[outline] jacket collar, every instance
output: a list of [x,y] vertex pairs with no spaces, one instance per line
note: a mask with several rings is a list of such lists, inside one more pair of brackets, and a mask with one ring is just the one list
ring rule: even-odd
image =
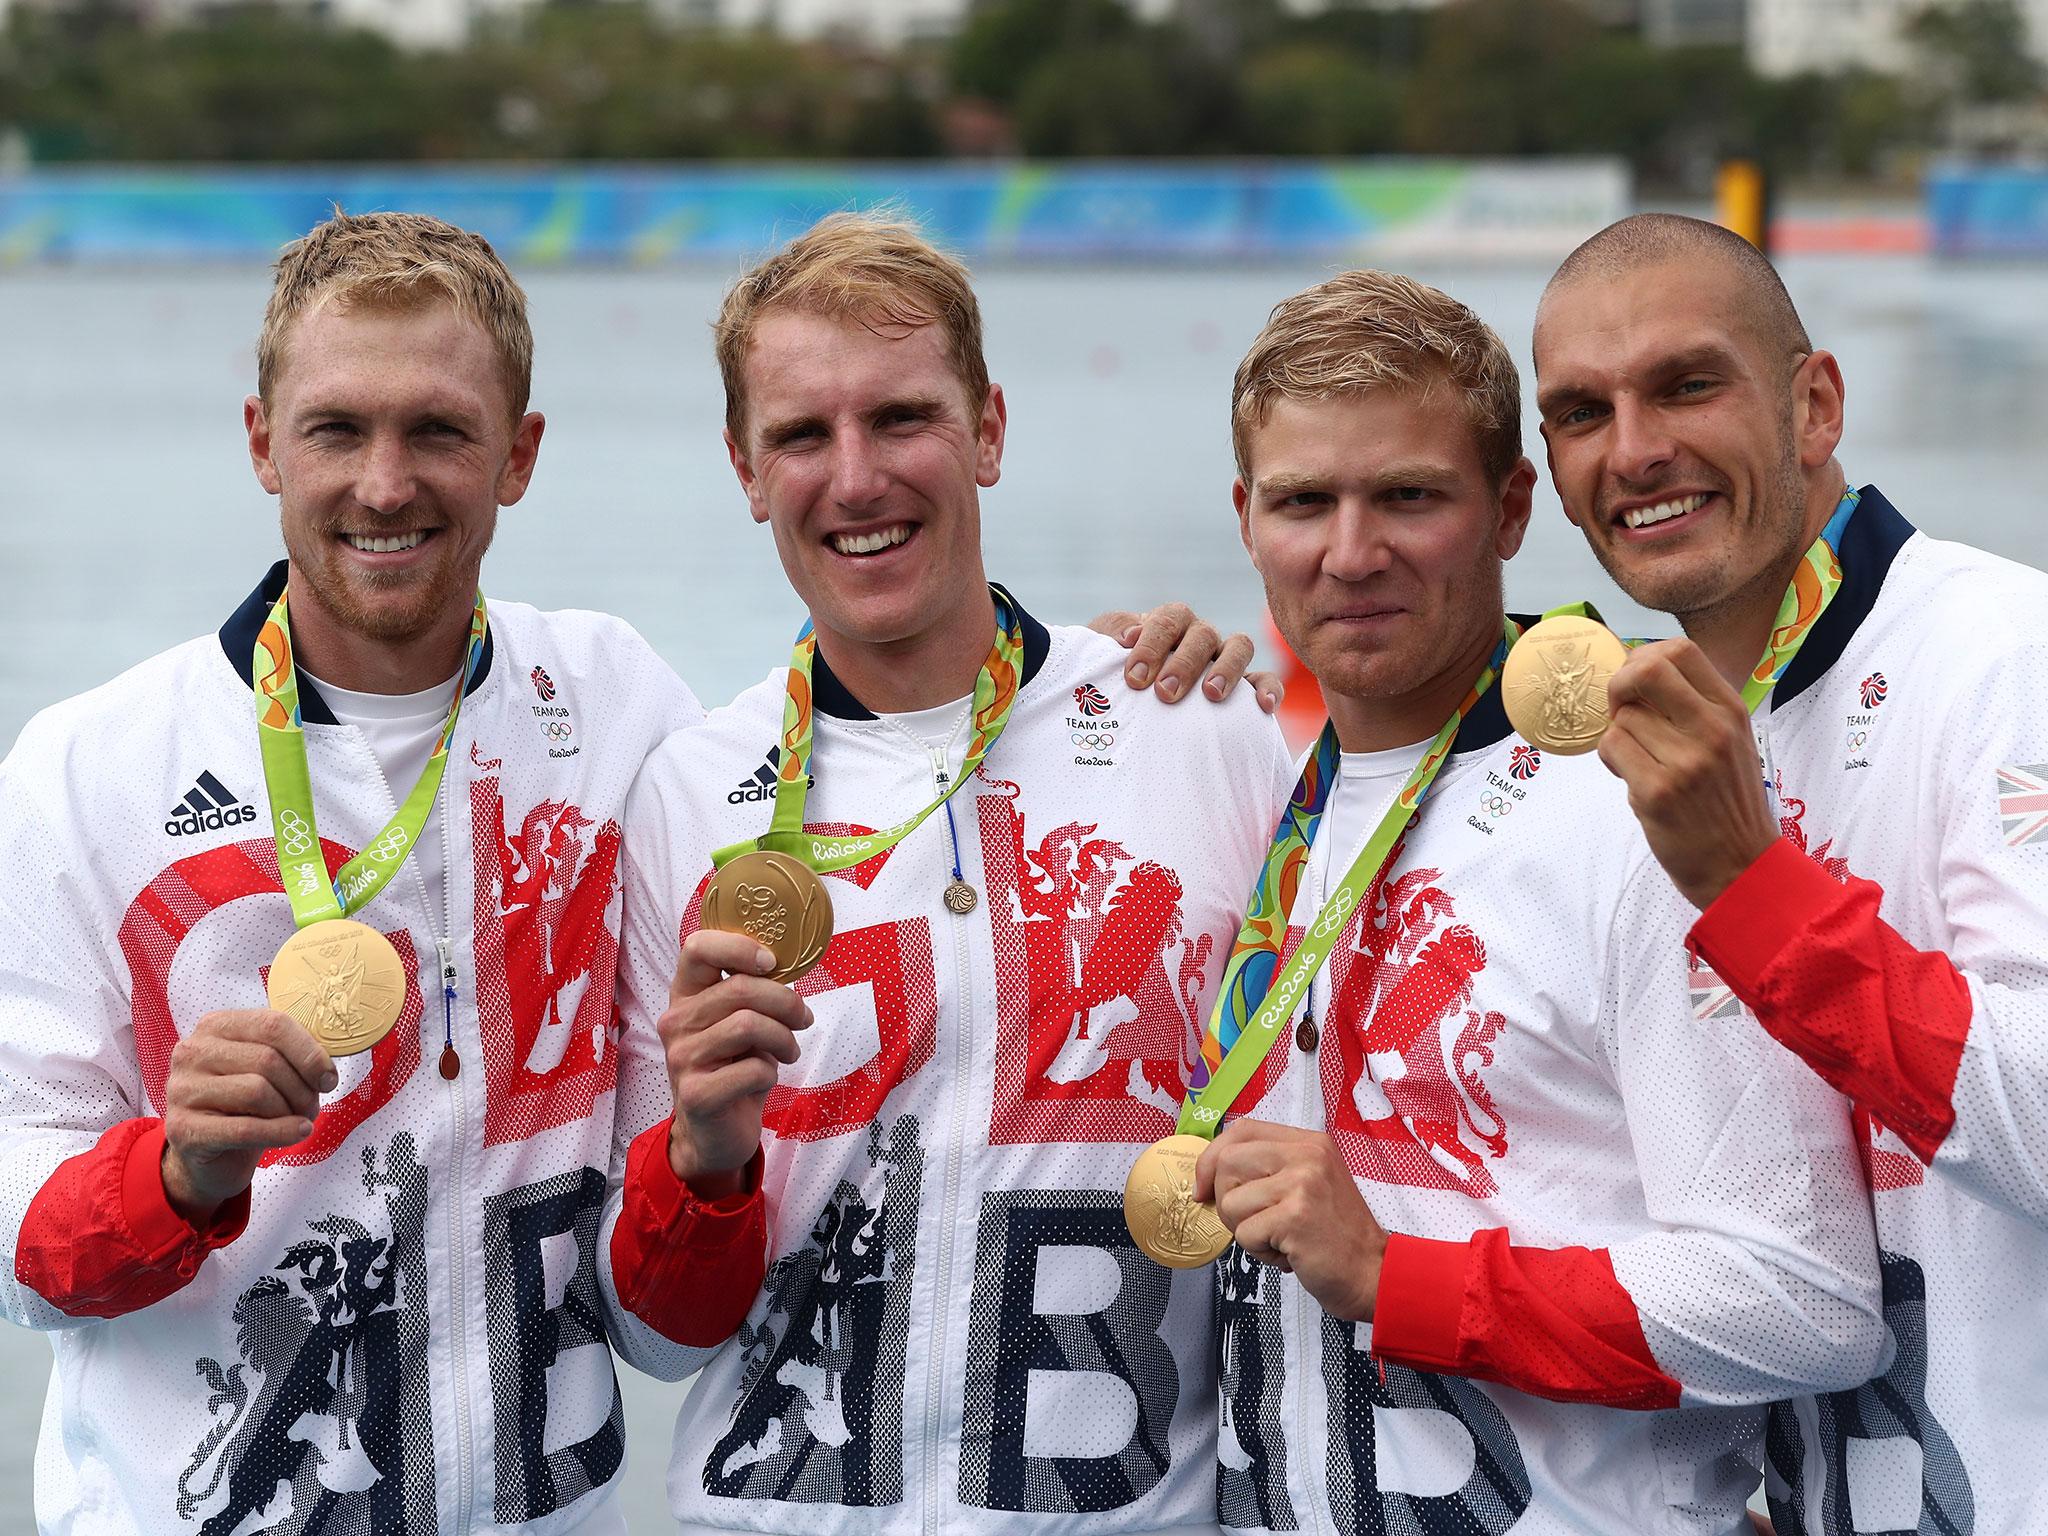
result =
[[1823,677],[1839,659],[1876,602],[1894,559],[1917,530],[1874,486],[1866,484],[1859,492],[1860,499],[1846,526],[1838,554],[1844,577],[1836,596],[1811,631],[1770,697],[1774,712]]
[[[1499,680],[1489,688],[1462,721],[1451,745],[1451,756],[1489,749],[1514,732],[1505,712]],[[1510,614],[1519,628],[1525,631],[1539,621],[1540,615]]]
[[[226,658],[245,686],[253,686],[253,657],[256,641],[278,597],[285,591],[289,561],[279,560],[271,567],[258,585],[228,618],[217,633]],[[305,724],[333,725],[339,723],[311,680],[301,672],[299,686],[301,718]],[[494,634],[488,626],[482,656],[464,695],[473,695],[488,676],[494,659]]]
[[[814,658],[812,680],[815,705],[819,712],[841,720],[866,721],[877,719],[875,713],[862,704],[831,670],[821,648]],[[1049,631],[1027,612],[1004,587],[1004,592],[1020,621],[1024,651],[1023,674],[1020,687],[1028,686],[1044,665],[1050,649]]]

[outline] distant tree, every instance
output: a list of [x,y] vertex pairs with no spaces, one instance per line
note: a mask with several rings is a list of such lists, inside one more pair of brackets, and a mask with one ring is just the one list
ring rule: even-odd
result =
[[1399,147],[1402,87],[1390,74],[1349,50],[1294,41],[1262,52],[1247,60],[1241,80],[1244,149],[1259,155],[1348,155],[1380,153]]
[[1953,4],[1931,4],[1911,17],[1904,28],[1905,35],[1933,65],[1946,87],[1945,93],[1952,104],[1977,105],[2025,101],[2042,93],[2044,70],[2029,46],[2026,18],[2015,0],[1962,0]]
[[1128,42],[1139,34],[1139,25],[1126,0],[977,0],[950,49],[948,76],[954,94],[985,98],[1006,105],[1014,103],[1040,63],[1056,55]]

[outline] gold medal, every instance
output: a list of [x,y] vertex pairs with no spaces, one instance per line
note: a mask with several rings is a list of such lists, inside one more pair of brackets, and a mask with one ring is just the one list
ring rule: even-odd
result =
[[371,1049],[388,1034],[400,1015],[406,989],[404,968],[396,950],[382,934],[358,921],[330,918],[297,931],[275,954],[266,985],[271,1007],[294,1018],[335,1058]]
[[1576,755],[1594,749],[1609,723],[1608,682],[1628,657],[1626,647],[1598,621],[1583,617],[1562,615],[1543,620],[1526,631],[1511,650],[1501,671],[1502,704],[1514,729],[1534,746],[1563,755]]
[[713,875],[702,904],[702,925],[721,931],[747,934],[775,953],[777,965],[771,979],[792,984],[819,962],[833,935],[833,916],[830,898],[822,879],[802,861],[782,853],[756,850],[734,857]]
[[1203,1137],[1174,1133],[1156,1142],[1140,1155],[1127,1181],[1123,1200],[1127,1225],[1139,1248],[1159,1264],[1173,1268],[1194,1268],[1214,1261],[1230,1245],[1231,1235],[1211,1205],[1197,1203],[1193,1197],[1195,1164],[1208,1144]]

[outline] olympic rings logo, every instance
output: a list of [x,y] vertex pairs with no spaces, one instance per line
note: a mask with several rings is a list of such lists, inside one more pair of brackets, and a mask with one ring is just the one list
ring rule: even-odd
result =
[[1868,730],[1857,730],[1848,735],[1848,746],[1850,750],[1859,750],[1864,746],[1868,739],[1869,734]]
[[295,810],[288,808],[278,817],[281,850],[289,857],[302,857],[312,851],[314,844],[313,830]]
[[1113,746],[1117,737],[1112,732],[1075,732],[1071,734],[1072,744],[1078,747],[1105,749]]
[[367,852],[368,856],[380,863],[387,863],[403,854],[410,841],[409,836],[402,827],[392,827]]
[[572,727],[567,721],[549,721],[543,729],[548,739],[557,742],[567,741],[573,733]]
[[1497,794],[1489,794],[1481,797],[1481,806],[1490,815],[1496,818],[1504,817],[1513,810],[1513,803],[1507,797]]

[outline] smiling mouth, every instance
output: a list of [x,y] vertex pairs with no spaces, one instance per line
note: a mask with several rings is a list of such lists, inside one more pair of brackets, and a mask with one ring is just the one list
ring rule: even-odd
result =
[[840,532],[829,535],[828,542],[836,552],[844,556],[870,556],[905,543],[916,532],[913,525],[901,523],[873,530]]
[[377,554],[396,553],[411,550],[426,542],[436,530],[418,529],[397,534],[375,535],[344,532],[338,536],[359,552]]
[[1709,493],[1695,493],[1665,501],[1649,506],[1632,508],[1622,513],[1621,520],[1629,529],[1638,529],[1655,525],[1697,511],[1709,498]]

